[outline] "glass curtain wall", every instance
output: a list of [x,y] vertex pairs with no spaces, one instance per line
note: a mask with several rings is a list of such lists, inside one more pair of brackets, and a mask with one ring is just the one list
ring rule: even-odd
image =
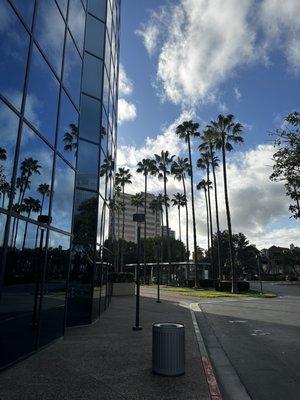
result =
[[[86,324],[97,318],[108,303],[110,259],[105,256],[103,245],[107,239],[105,225],[106,220],[102,211],[108,209],[109,199],[106,184],[113,175],[116,148],[119,21],[119,1],[111,0],[3,0],[0,4],[1,25],[0,30],[0,50],[3,57],[0,66],[0,261],[0,368],[10,364],[63,335],[67,318],[68,325]],[[106,176],[100,177],[101,164],[109,160],[111,164]],[[107,99],[103,94],[103,75],[107,73],[108,85]],[[105,282],[105,298],[102,288]]]

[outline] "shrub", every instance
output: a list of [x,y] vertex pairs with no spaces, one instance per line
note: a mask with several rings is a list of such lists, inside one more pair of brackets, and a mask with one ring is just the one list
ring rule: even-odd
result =
[[111,279],[113,283],[130,283],[134,282],[135,278],[134,274],[132,273],[126,272],[122,272],[118,273],[116,272],[111,274]]
[[[224,292],[230,292],[231,290],[232,285],[231,281],[219,281],[221,282],[216,282],[215,286],[215,290],[217,291]],[[240,292],[250,291],[250,286],[249,282],[245,281],[238,281],[236,287],[237,285],[237,291]]]

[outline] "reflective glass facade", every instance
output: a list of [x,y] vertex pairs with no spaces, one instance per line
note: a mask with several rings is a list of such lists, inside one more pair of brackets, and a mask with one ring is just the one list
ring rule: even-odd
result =
[[[116,148],[120,5],[120,0],[1,0],[0,5],[0,48],[2,59],[0,66],[0,267],[0,369],[28,355],[63,335],[65,327],[90,323],[99,317],[109,304],[111,291],[110,275],[113,257],[103,245],[108,236],[108,209],[114,176]],[[102,163],[109,164],[106,175],[100,174]]]

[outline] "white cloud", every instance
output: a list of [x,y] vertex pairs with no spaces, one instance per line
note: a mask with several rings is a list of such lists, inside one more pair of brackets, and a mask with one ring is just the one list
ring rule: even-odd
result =
[[[233,233],[244,232],[249,240],[260,248],[270,246],[274,243],[278,245],[287,246],[291,243],[300,246],[300,230],[294,221],[289,219],[290,215],[288,210],[289,200],[285,195],[283,184],[270,182],[269,177],[272,167],[272,155],[275,149],[270,145],[258,145],[257,147],[245,152],[236,152],[228,157],[227,168],[230,205],[232,219]],[[147,138],[143,146],[139,147],[133,146],[119,146],[117,159],[118,165],[130,168],[133,178],[133,184],[126,187],[126,192],[135,193],[144,190],[144,176],[136,173],[137,162],[144,158],[151,157],[163,150],[167,150],[172,154],[183,156],[186,152],[186,145],[178,139],[174,132],[177,125],[183,120],[189,119],[194,117],[191,113],[183,112],[180,117],[165,129],[155,138]],[[197,242],[202,247],[207,248],[206,227],[206,212],[203,192],[195,191],[195,201],[197,228]],[[217,174],[221,230],[227,228],[224,200],[224,195],[222,169],[218,169]],[[150,192],[155,194],[163,192],[163,184],[154,177],[149,177],[148,187]],[[170,177],[167,185],[169,196],[182,191],[182,184]],[[170,207],[169,211],[170,217],[170,227],[175,230],[178,237],[178,215],[177,208]],[[191,213],[191,207],[189,207],[189,235],[190,249],[192,249],[193,242]],[[185,216],[182,212],[182,235],[185,240]],[[195,184],[202,179],[200,171],[195,170]],[[212,191],[212,207],[214,212],[214,195]],[[215,213],[213,215],[213,222],[215,231]],[[186,190],[190,191],[190,186],[188,181]],[[281,227],[289,225],[288,228]]]
[[122,96],[127,96],[132,94],[133,90],[133,84],[131,80],[128,77],[122,64],[120,65],[119,76],[119,95]]
[[279,49],[284,51],[290,66],[296,71],[300,69],[300,0],[288,0],[284,2],[277,0],[264,0],[260,2],[253,0],[180,0],[177,5],[161,7],[157,12],[152,12],[147,23],[142,26],[138,33],[142,38],[147,50],[151,54],[157,51],[157,72],[156,77],[163,97],[176,104],[194,104],[199,101],[206,102],[217,96],[220,85],[239,71],[240,68],[256,62],[262,62],[267,63],[271,56],[272,51]]
[[239,101],[241,99],[242,95],[238,87],[234,87],[233,92],[234,90],[234,95],[237,101]]
[[137,113],[136,106],[132,103],[131,103],[124,99],[119,99],[118,102],[118,124],[121,125],[126,121],[131,121],[135,119],[137,115]]
[[261,6],[260,20],[265,32],[265,47],[271,51],[277,45],[285,54],[290,67],[296,72],[300,72],[300,5],[299,0],[287,0],[283,2],[279,0],[264,0]]

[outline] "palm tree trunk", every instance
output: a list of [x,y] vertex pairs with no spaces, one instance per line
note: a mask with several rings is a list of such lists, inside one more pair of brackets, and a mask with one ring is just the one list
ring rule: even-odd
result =
[[194,190],[193,175],[193,171],[191,153],[191,149],[190,136],[188,136],[188,145],[189,159],[191,175],[190,180],[191,178],[191,191],[192,211],[193,227],[194,247],[194,252],[195,272],[195,286],[198,287],[199,276],[198,269],[198,258],[197,249],[196,228],[196,220],[195,216],[194,197]]
[[156,208],[155,213],[155,237],[159,236],[157,234],[157,230],[158,216],[158,211]]
[[[42,215],[44,202],[45,196],[45,194],[43,194],[42,197],[41,207],[40,211],[40,215]],[[38,238],[39,226],[37,226],[36,232],[35,245],[35,249],[37,246]]]
[[[219,217],[218,200],[217,183],[214,163],[212,162],[212,170],[214,183],[215,205],[216,216],[217,234],[217,241],[218,261],[218,272],[219,280],[223,279],[222,278],[222,262],[221,258],[220,241],[220,230]],[[211,142],[210,144],[210,155],[212,160],[213,160],[213,150]]]
[[181,219],[180,210],[180,206],[178,207],[179,221],[179,239],[181,242]]
[[145,285],[146,277],[146,247],[147,229],[147,174],[145,174],[145,190],[144,209],[145,218],[144,227],[144,264],[143,277],[144,283]]
[[227,220],[229,239],[229,249],[230,259],[231,269],[232,289],[233,294],[236,290],[236,277],[235,268],[234,257],[233,248],[232,233],[231,220],[229,204],[228,192],[227,181],[226,158],[225,141],[224,134],[222,137],[222,145],[223,167],[223,174],[224,184],[225,200],[226,210]]
[[188,206],[186,190],[185,180],[184,176],[182,177],[183,187],[184,195],[186,199],[186,203],[185,207],[186,213],[186,243],[187,257],[187,261],[189,261],[189,237],[188,224],[189,220],[188,215]]
[[164,171],[164,187],[165,205],[166,218],[167,234],[167,245],[168,253],[169,271],[169,279],[168,277],[169,282],[167,283],[170,283],[171,279],[171,251],[170,242],[169,223],[168,211],[167,202],[167,188],[166,184],[167,180],[166,174]]
[[208,250],[209,252],[210,244],[210,235],[209,218],[209,213],[208,208],[207,193],[206,188],[204,189],[205,197],[206,211],[206,215],[207,219],[206,217],[207,227],[207,240]]
[[121,266],[120,271],[123,272],[124,262],[124,246],[125,228],[125,191],[124,186],[123,184],[122,199],[123,203],[122,218],[122,233],[121,250]]
[[210,189],[209,184],[210,180],[209,165],[207,165],[207,175],[208,187],[207,191],[208,201],[209,219],[210,225],[210,232],[211,252],[211,263],[213,279],[215,280],[216,278],[214,262],[214,254],[213,237],[213,233],[212,214],[211,204]]

